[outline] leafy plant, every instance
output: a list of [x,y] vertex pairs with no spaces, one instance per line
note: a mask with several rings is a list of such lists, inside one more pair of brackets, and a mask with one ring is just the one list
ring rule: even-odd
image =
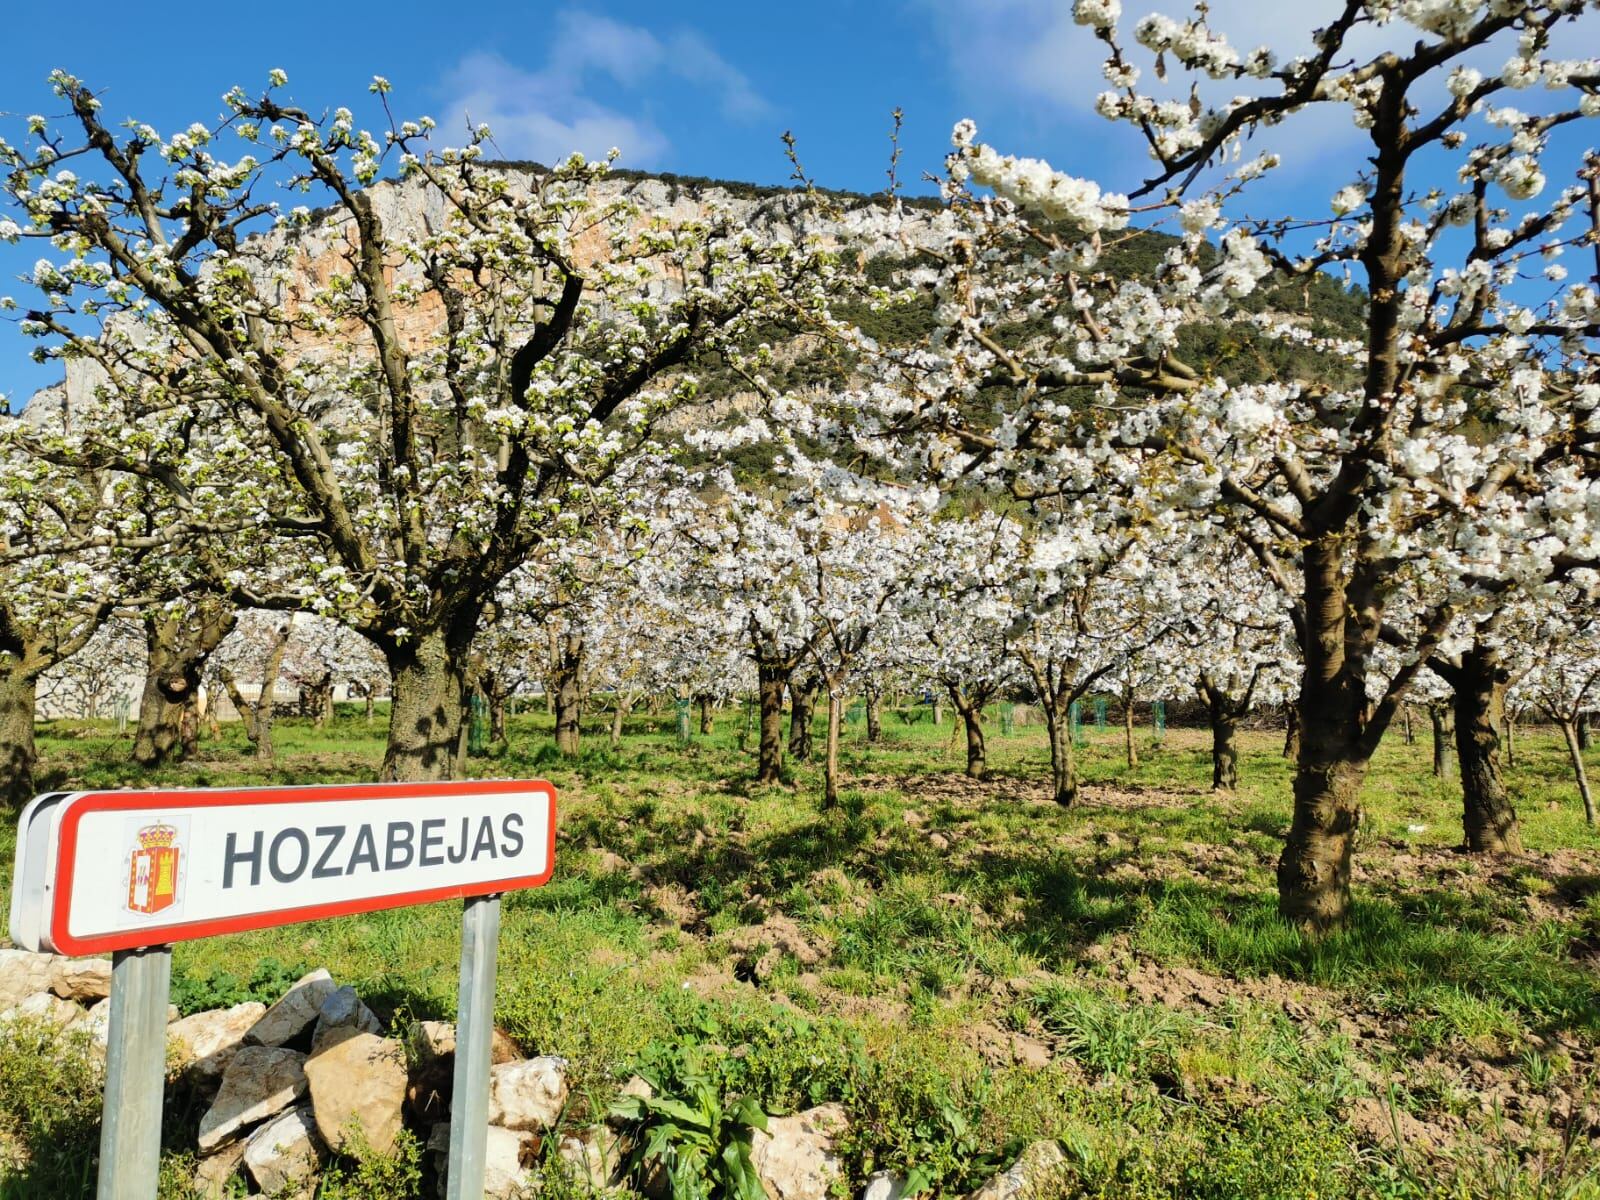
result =
[[674,1200],[766,1200],[751,1155],[754,1131],[767,1129],[767,1116],[748,1094],[727,1102],[709,1076],[687,1067],[679,1077],[679,1094],[654,1097],[624,1096],[613,1105],[611,1114],[628,1122],[631,1147],[623,1161],[624,1175],[642,1189],[659,1172],[664,1172]]
[[213,967],[203,972],[180,967],[174,970],[171,986],[171,1001],[185,1015],[257,1000],[270,1004],[280,998],[305,972],[305,968],[287,965],[269,955],[256,963],[246,978],[242,979],[225,970]]

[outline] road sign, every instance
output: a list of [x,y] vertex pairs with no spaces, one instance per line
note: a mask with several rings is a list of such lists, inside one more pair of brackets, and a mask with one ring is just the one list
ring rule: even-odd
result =
[[548,879],[553,861],[554,793],[547,783],[463,781],[446,783],[333,785],[310,787],[74,793],[29,807],[19,841],[12,935],[17,944],[69,954],[92,954],[440,900],[492,894],[540,885]]
[[171,942],[448,899],[465,900],[449,1177],[451,1198],[482,1195],[500,893],[546,883],[554,867],[555,790],[544,781],[461,781],[235,789],[48,793],[29,803],[20,818],[9,922],[12,940],[25,948],[77,955],[113,951],[113,982],[98,1194],[101,1200],[143,1200],[156,1194]]

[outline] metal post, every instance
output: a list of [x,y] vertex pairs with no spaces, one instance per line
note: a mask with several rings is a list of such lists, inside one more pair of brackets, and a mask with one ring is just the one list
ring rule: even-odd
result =
[[166,1056],[166,1030],[171,968],[171,947],[163,946],[114,952],[106,1078],[96,1200],[153,1200],[157,1196]]
[[466,899],[464,907],[446,1200],[482,1200],[484,1186],[497,951],[500,921],[500,899],[498,895]]

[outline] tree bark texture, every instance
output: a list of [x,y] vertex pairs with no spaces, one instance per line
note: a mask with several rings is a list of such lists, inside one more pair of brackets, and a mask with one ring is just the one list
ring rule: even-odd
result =
[[819,689],[819,682],[813,678],[803,681],[791,681],[789,688],[791,703],[791,717],[789,743],[789,755],[797,761],[807,762],[811,759],[813,747],[812,727],[816,694]]
[[1504,722],[1504,703],[1508,676],[1492,648],[1477,640],[1445,678],[1452,685],[1455,742],[1463,794],[1463,828],[1466,849],[1475,853],[1520,853],[1523,849],[1517,815],[1506,787],[1500,763],[1500,730]]
[[760,722],[757,781],[770,784],[780,782],[783,762],[782,710],[790,672],[784,667],[772,664],[758,663]]
[[183,722],[185,709],[198,692],[207,659],[237,623],[237,612],[230,606],[207,603],[182,617],[160,612],[145,617],[144,624],[148,660],[132,754],[134,761],[144,767],[156,767],[184,753]]

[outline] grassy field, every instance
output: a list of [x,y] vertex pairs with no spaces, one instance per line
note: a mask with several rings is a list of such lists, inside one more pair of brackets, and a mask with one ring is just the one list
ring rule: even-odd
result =
[[[477,775],[550,777],[562,793],[557,871],[550,886],[506,900],[496,1017],[526,1052],[567,1055],[578,1080],[570,1120],[589,1124],[635,1071],[673,1092],[707,1079],[723,1096],[752,1095],[772,1114],[838,1100],[852,1117],[844,1149],[854,1195],[872,1170],[919,1171],[934,1195],[965,1195],[1032,1138],[1060,1138],[1072,1165],[1063,1195],[1090,1197],[1600,1197],[1600,837],[1583,823],[1562,747],[1553,736],[1523,735],[1510,777],[1530,853],[1484,863],[1459,854],[1459,791],[1429,774],[1429,747],[1390,738],[1374,766],[1358,857],[1358,913],[1349,930],[1313,944],[1275,921],[1273,869],[1290,808],[1280,734],[1246,734],[1239,793],[1212,796],[1204,734],[1172,729],[1159,749],[1140,731],[1141,765],[1125,768],[1118,731],[1092,732],[1081,762],[1087,800],[1070,812],[1049,803],[1043,730],[990,731],[993,779],[969,782],[950,729],[889,719],[879,748],[847,728],[843,805],[819,813],[820,771],[800,765],[787,786],[755,787],[730,712],[713,735],[679,747],[670,716],[637,719],[615,755],[597,726],[576,763],[556,760],[545,716],[513,717],[509,751],[471,763]],[[302,971],[324,965],[388,1019],[453,1016],[460,905],[443,905],[184,944],[175,951],[174,1002],[187,1011],[275,995]],[[381,728],[344,714],[327,730],[282,720],[277,763],[259,768],[235,727],[191,762],[143,775],[107,725],[59,723],[43,731],[41,787],[332,781],[372,777],[382,752]],[[96,1105],[92,1064],[44,1065],[42,1048],[17,1031],[0,1037],[0,1136],[33,1156],[0,1186],[2,1196],[89,1195]],[[324,1196],[402,1195],[415,1186],[404,1163],[379,1182],[335,1173]],[[199,1112],[175,1094],[167,1120],[174,1197]],[[0,855],[9,888],[12,829],[4,829]],[[546,1192],[567,1195],[572,1185],[550,1172]]]

